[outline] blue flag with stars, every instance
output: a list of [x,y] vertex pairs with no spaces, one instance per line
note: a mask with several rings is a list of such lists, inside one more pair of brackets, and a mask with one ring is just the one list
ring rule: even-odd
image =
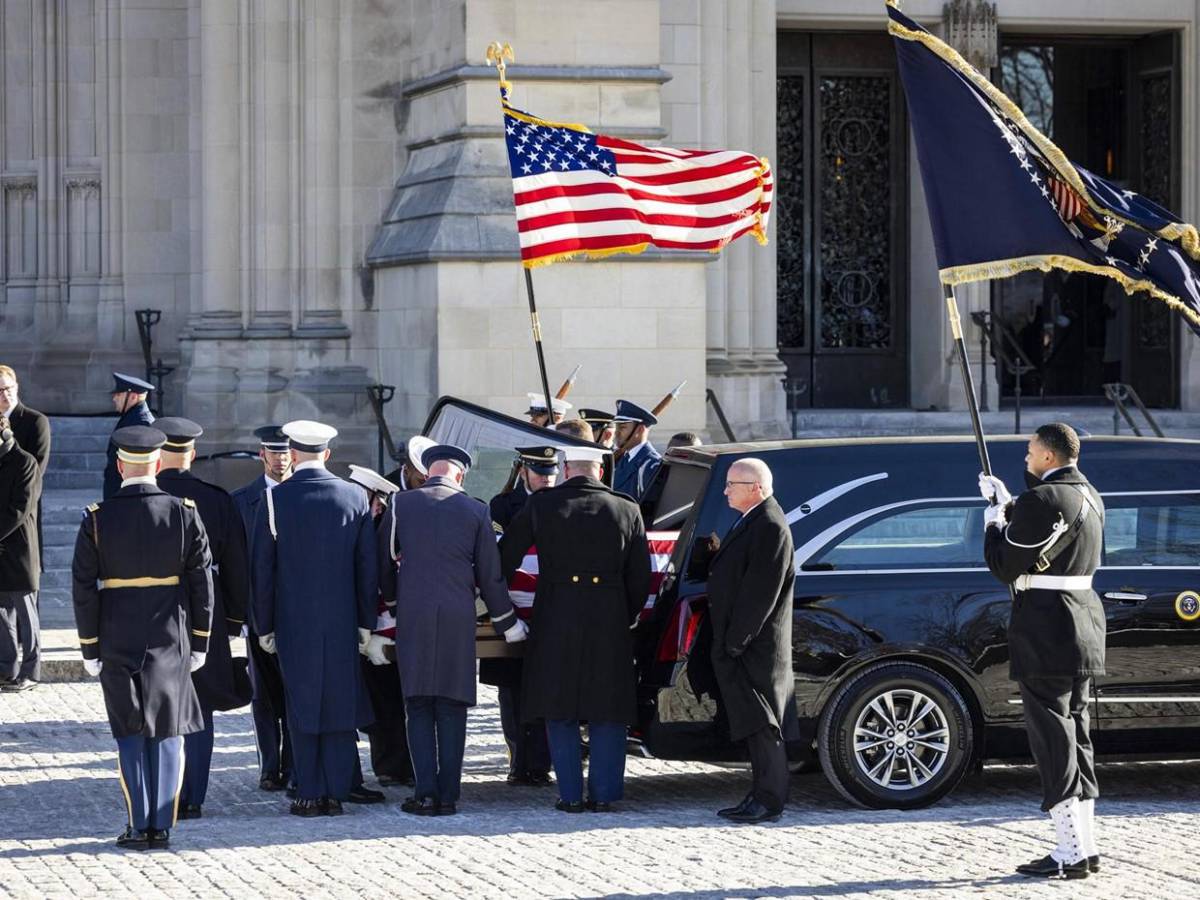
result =
[[893,36],[930,214],[941,282],[950,285],[1010,276],[1023,271],[1058,269],[1102,275],[1120,282],[1128,293],[1145,292],[1180,313],[1200,336],[1200,237],[1197,230],[1151,200],[1116,185],[1072,162],[1027,120],[1018,107],[950,47],[888,3],[889,32]]

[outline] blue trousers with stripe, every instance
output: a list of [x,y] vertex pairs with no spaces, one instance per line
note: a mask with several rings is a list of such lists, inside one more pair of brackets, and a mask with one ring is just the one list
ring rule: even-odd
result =
[[184,768],[183,737],[150,738],[138,735],[117,739],[120,778],[129,816],[129,823],[134,830],[143,831],[149,828],[168,829],[174,825]]
[[[598,802],[614,802],[622,799],[627,728],[624,723],[602,722],[590,722],[588,726],[589,742],[589,760],[587,778],[588,797]],[[580,723],[576,721],[547,719],[546,726],[549,748],[561,800],[569,802],[584,801]]]

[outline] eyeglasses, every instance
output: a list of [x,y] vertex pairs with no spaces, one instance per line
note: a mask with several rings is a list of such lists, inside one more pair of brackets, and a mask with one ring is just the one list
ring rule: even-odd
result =
[[18,385],[14,384],[10,385],[0,385],[0,394],[6,394],[10,393],[15,394],[18,389]]
[[736,485],[756,485],[760,483],[756,481],[726,481],[725,484],[726,488]]

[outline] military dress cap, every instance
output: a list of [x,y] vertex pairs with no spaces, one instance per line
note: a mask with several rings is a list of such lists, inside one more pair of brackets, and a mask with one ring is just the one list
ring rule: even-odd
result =
[[117,456],[119,460],[132,464],[143,464],[155,462],[160,458],[160,450],[167,440],[166,435],[157,428],[143,425],[121,427],[112,433],[111,440],[117,448]]
[[283,452],[288,450],[290,446],[290,440],[280,425],[267,425],[255,429],[253,433],[259,440],[262,448],[274,452]]
[[325,451],[330,441],[339,434],[336,429],[325,424],[309,420],[295,420],[282,426],[283,433],[289,438],[291,447],[302,452],[308,452],[315,453]]
[[128,392],[137,393],[147,393],[155,390],[155,386],[139,378],[118,372],[113,372],[114,386],[111,393],[124,393]]
[[599,425],[603,426],[613,421],[614,416],[610,413],[600,410],[581,408],[577,412],[578,418],[593,425]]
[[[546,402],[544,394],[530,392],[527,395],[529,402],[529,407],[527,414],[531,415],[540,414],[544,414],[546,410]],[[564,400],[552,397],[551,400],[555,414],[564,414],[572,408],[572,404]]]
[[203,434],[203,429],[197,422],[181,417],[164,417],[155,420],[154,427],[162,432],[166,437],[164,449],[170,452],[182,452],[193,448],[196,439]]
[[427,470],[435,462],[444,460],[456,463],[468,471],[472,464],[472,458],[469,452],[459,447],[448,444],[437,444],[425,450],[422,455],[422,460]]
[[388,494],[397,492],[400,488],[373,470],[366,467],[353,464],[349,465],[350,473],[347,479],[373,492]]
[[572,446],[563,447],[564,461],[569,462],[603,462],[605,455],[612,452],[602,447]]
[[627,400],[618,400],[615,414],[612,419],[616,422],[636,422],[648,426],[657,425],[658,419],[654,414],[640,406]]
[[520,461],[525,468],[537,474],[546,475],[554,473],[558,466],[557,452],[558,448],[548,445],[541,445],[530,447],[519,447],[515,449]]
[[406,444],[406,455],[408,460],[421,475],[428,475],[427,467],[422,458],[425,451],[434,446],[436,442],[426,436],[417,434],[409,438]]

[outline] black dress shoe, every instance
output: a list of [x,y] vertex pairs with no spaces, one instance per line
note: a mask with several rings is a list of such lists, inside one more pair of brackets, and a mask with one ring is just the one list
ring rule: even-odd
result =
[[327,816],[338,816],[344,813],[342,804],[339,800],[332,798],[321,798],[318,803],[321,814]]
[[547,772],[528,772],[526,775],[526,782],[533,786],[548,786],[552,784],[551,775]]
[[457,811],[456,803],[452,802],[447,803],[442,803],[438,805],[435,815],[440,816],[446,816],[455,815]]
[[738,804],[732,807],[724,808],[717,811],[717,815],[721,817],[728,818],[733,815],[742,813],[754,800],[753,793],[748,793]]
[[573,801],[569,802],[559,798],[555,805],[555,810],[571,813],[582,813],[585,809],[585,805],[583,801]]
[[432,798],[422,798],[410,797],[402,803],[401,810],[406,813],[421,816],[433,816],[439,814],[440,804]]
[[386,795],[381,791],[371,789],[361,786],[351,790],[348,796],[348,802],[358,804],[373,804],[385,802]]
[[170,833],[168,829],[149,829],[147,833],[149,840],[149,849],[169,849],[170,841]]
[[1089,871],[1089,863],[1087,857],[1073,864],[1061,863],[1048,855],[1040,859],[1017,866],[1017,872],[1025,876],[1055,879],[1078,879],[1087,878]]
[[1098,873],[1100,870],[1100,856],[1098,854],[1087,857],[1088,869],[1090,873]]
[[294,784],[288,784],[285,790],[285,795],[291,799],[296,799],[298,796],[298,787]]
[[517,786],[527,785],[530,783],[526,774],[513,771],[509,771],[506,777],[506,782],[508,785]]
[[145,850],[149,848],[149,839],[148,832],[143,830],[135,830],[130,826],[120,835],[116,838],[116,846],[121,849],[138,850]]
[[283,790],[287,787],[286,782],[277,776],[265,775],[260,778],[259,786],[260,790],[275,792]]
[[604,801],[596,801],[589,798],[585,804],[585,808],[591,812],[604,813],[613,812],[614,810],[612,803]]
[[22,677],[4,684],[1,689],[5,692],[20,692],[29,690],[38,686],[38,682],[28,677]]
[[177,820],[194,819],[198,819],[202,818],[202,806],[198,804],[182,804],[177,815]]
[[415,782],[412,775],[377,775],[376,779],[381,786],[413,786]]
[[323,814],[319,801],[315,800],[295,799],[290,806],[290,814],[303,817],[316,817]]
[[726,817],[729,821],[741,824],[752,824],[778,821],[782,814],[782,810],[772,810],[757,800],[752,798],[750,802],[740,812],[732,813]]

